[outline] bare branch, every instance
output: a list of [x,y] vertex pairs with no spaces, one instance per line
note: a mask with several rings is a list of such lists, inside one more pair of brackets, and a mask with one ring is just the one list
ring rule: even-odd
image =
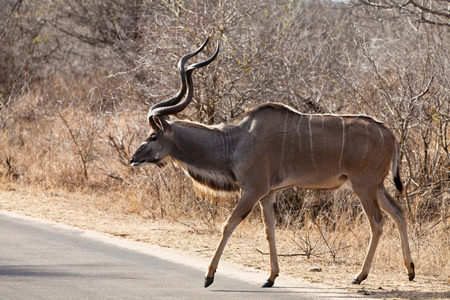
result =
[[357,0],[362,4],[384,10],[395,10],[403,14],[412,15],[416,16],[419,23],[426,23],[434,25],[450,27],[450,11],[449,9],[450,1],[446,0],[427,1],[427,6],[421,4],[414,0],[399,1],[391,0],[370,1],[368,0]]

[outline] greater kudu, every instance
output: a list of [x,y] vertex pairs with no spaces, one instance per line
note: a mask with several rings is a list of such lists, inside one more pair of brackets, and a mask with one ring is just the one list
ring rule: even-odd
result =
[[[195,183],[213,191],[241,191],[241,198],[225,224],[220,242],[206,273],[204,287],[213,284],[214,275],[228,239],[236,227],[250,212],[258,201],[261,207],[267,239],[269,243],[270,275],[262,287],[271,287],[279,272],[275,239],[275,191],[291,186],[297,186],[310,189],[330,189],[337,188],[349,180],[354,191],[358,196],[371,227],[371,239],[362,268],[352,283],[359,284],[366,278],[382,231],[384,220],[381,208],[393,218],[400,234],[404,264],[411,281],[415,277],[414,266],[410,254],[405,217],[401,207],[386,190],[383,182],[389,171],[391,163],[395,184],[399,192],[404,193],[399,174],[398,144],[393,134],[381,123],[368,116],[342,115],[318,115],[302,114],[289,107],[279,103],[269,103],[261,105],[248,112],[243,120],[236,125],[208,126],[184,120],[170,120],[169,116],[182,111],[191,101],[193,93],[192,71],[209,64],[217,57],[219,46],[211,58],[203,62],[189,66],[185,71],[186,60],[202,51],[208,40],[199,49],[181,58],[178,65],[182,86],[174,98],[151,107],[148,114],[148,121],[151,128],[147,137],[131,158],[131,166],[137,166],[148,163],[163,166],[169,159],[181,167]],[[187,91],[185,99],[181,100]]]

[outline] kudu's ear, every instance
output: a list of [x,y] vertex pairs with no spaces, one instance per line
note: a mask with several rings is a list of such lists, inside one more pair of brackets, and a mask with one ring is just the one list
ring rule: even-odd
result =
[[169,117],[167,116],[152,116],[149,118],[150,124],[150,126],[155,130],[159,130],[163,131],[164,134],[170,133],[172,129],[171,125],[168,123]]

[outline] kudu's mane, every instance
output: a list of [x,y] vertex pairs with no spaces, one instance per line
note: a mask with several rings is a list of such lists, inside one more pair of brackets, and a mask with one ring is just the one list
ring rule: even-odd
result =
[[206,170],[198,169],[192,166],[186,166],[186,172],[192,179],[196,185],[196,187],[205,192],[213,193],[214,194],[224,192],[237,192],[241,189],[236,179],[233,174],[223,174],[211,171]]

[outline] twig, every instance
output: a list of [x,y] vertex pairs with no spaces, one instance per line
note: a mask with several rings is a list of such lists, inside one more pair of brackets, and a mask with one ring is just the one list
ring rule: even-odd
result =
[[89,178],[88,176],[87,169],[86,155],[84,154],[76,136],[68,122],[62,115],[58,110],[57,113],[64,125],[67,129],[76,148],[76,152],[78,155],[81,161],[82,165],[82,169],[84,176],[84,178],[87,182]]
[[194,231],[196,232],[194,233],[201,234],[199,230],[194,226],[196,225],[190,225],[188,224],[174,219],[173,221],[180,224],[185,226],[193,230]]
[[106,78],[113,78],[119,76],[128,74],[134,72],[143,66],[141,65],[138,66],[128,71],[118,72],[114,74],[109,74],[111,75],[106,76]]
[[[304,253],[295,253],[291,254],[277,254],[277,256],[282,257],[286,257],[303,256],[308,256]],[[269,255],[269,253],[263,252],[257,248],[254,249],[260,253],[260,254],[265,255]]]
[[131,185],[131,183],[123,178],[122,176],[112,173],[108,173],[107,176],[108,177],[113,179],[118,180],[127,184],[127,185]]
[[440,223],[444,221],[449,218],[450,218],[450,215],[446,215],[448,216],[444,217],[440,220],[434,224],[429,228],[423,232],[423,233],[418,236],[421,237],[429,232],[429,231]]

